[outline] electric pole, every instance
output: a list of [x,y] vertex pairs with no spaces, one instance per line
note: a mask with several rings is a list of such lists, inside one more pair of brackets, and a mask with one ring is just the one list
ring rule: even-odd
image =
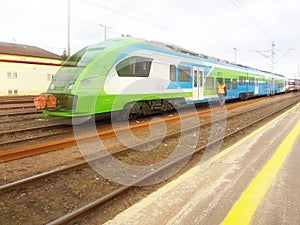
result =
[[[271,96],[275,91],[275,80],[272,75],[274,72],[274,64],[278,63],[282,58],[286,56],[289,51],[293,50],[295,50],[291,48],[286,51],[279,59],[275,61],[275,45],[274,41],[272,41],[272,45],[270,50],[264,51],[255,51],[258,53],[271,60],[270,68],[270,72],[272,77],[272,83],[270,91]],[[271,56],[267,55],[261,52],[271,52]]]
[[275,45],[274,41],[272,41],[271,56],[271,73],[273,73],[274,68],[274,64],[275,50]]
[[233,48],[234,52],[234,63],[238,62],[237,61],[237,48]]
[[110,29],[112,27],[107,27],[107,25],[97,24],[100,26],[104,28],[104,40],[107,40],[107,29]]
[[[278,63],[279,61],[287,55],[289,51],[294,50],[296,49],[289,48],[285,53],[281,55],[281,57],[275,61],[275,54],[276,56],[275,50],[275,46],[276,46],[274,42],[275,41],[272,41],[272,45],[270,50],[264,51],[255,51],[258,53],[264,56],[265,57],[270,59],[271,63],[270,68],[270,72],[273,73],[274,71],[274,64]],[[271,52],[271,56],[265,54],[262,52]]]

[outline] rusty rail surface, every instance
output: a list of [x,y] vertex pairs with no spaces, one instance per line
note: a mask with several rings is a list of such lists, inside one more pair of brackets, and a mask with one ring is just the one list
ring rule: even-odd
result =
[[[55,141],[43,143],[31,146],[23,147],[16,149],[0,152],[0,162],[5,162],[23,158],[35,155],[44,153],[58,150],[74,146],[76,146],[78,141],[86,143],[88,142],[97,140],[98,138],[103,139],[111,138],[116,136],[116,133],[120,134],[125,133],[131,130],[132,131],[147,129],[149,128],[149,122],[145,122],[127,127],[114,130],[102,131],[95,135],[94,134],[90,135],[85,135],[77,138],[73,137]],[[251,100],[234,103],[231,103],[225,106],[227,110],[237,108],[246,105],[251,104],[258,101],[260,101],[264,98],[258,98],[256,99],[251,99]],[[164,118],[165,123],[170,123],[178,121],[181,119],[184,119],[194,115],[194,113],[188,113],[180,117],[181,116],[177,116]],[[202,115],[206,115],[211,113],[211,109],[202,110],[197,112],[198,116]],[[155,122],[152,122],[151,125],[156,125],[162,122],[159,121]]]

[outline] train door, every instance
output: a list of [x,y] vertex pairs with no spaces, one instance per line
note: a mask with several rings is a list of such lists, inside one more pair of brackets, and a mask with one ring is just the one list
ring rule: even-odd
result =
[[203,85],[204,79],[204,69],[200,67],[193,67],[193,101],[201,100],[204,99],[204,89]]
[[254,93],[255,95],[259,94],[259,78],[257,77],[255,77],[255,88]]

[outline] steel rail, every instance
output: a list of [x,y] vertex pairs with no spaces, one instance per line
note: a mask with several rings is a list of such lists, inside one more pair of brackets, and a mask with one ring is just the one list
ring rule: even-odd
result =
[[34,99],[32,98],[27,98],[25,99],[15,99],[7,100],[9,99],[1,100],[0,101],[0,105],[4,105],[15,104],[21,104],[32,103],[32,104],[34,103]]
[[15,116],[19,116],[31,114],[40,114],[43,112],[41,111],[36,110],[38,109],[32,108],[32,110],[30,109],[26,109],[29,111],[23,111],[19,112],[11,111],[9,112],[5,111],[5,114],[1,114],[4,112],[0,112],[0,117]]

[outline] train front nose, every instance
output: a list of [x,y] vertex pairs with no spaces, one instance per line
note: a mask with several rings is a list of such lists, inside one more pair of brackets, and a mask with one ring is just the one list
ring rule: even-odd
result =
[[57,102],[57,100],[55,96],[51,94],[43,94],[39,96],[36,96],[34,99],[34,106],[37,108],[35,109],[41,110],[53,108],[56,108]]

